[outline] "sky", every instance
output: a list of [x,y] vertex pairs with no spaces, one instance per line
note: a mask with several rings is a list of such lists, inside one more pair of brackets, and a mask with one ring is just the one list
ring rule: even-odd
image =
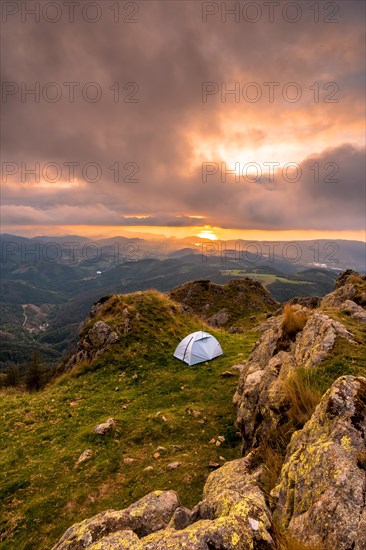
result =
[[2,231],[26,236],[71,234],[113,236],[129,231],[179,237],[279,239],[338,238],[365,240],[365,53],[365,3],[358,1],[317,2],[303,1],[205,2],[185,0],[42,2],[7,1],[2,3],[2,87],[1,112],[2,154]]

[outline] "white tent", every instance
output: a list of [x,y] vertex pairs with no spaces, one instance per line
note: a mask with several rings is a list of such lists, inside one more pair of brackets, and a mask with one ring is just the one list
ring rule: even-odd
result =
[[221,346],[215,337],[206,332],[200,331],[189,334],[183,339],[177,347],[174,353],[174,357],[183,361],[189,365],[193,365],[199,363],[210,360],[223,354]]

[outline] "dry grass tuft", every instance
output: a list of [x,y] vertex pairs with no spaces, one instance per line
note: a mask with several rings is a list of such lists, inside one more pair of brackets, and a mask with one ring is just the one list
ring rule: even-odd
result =
[[306,544],[301,542],[294,539],[285,532],[283,532],[277,525],[275,521],[272,525],[273,535],[275,542],[275,546],[276,550],[327,550],[321,543],[315,544]]
[[303,311],[298,311],[294,309],[289,303],[285,304],[283,312],[284,316],[282,327],[283,336],[293,339],[296,335],[299,332],[303,329],[307,321],[307,313]]
[[322,396],[322,392],[314,384],[314,382],[309,373],[306,369],[298,368],[285,379],[283,383],[283,390],[287,397],[290,403],[290,407],[287,413],[289,420],[293,423],[295,427],[302,427],[311,417]]

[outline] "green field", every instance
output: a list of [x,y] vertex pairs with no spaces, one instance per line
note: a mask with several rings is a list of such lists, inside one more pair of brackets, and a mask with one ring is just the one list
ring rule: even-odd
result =
[[235,269],[231,270],[225,270],[221,271],[222,275],[236,277],[240,277],[249,278],[258,281],[263,284],[263,286],[267,287],[275,282],[279,282],[294,285],[312,285],[309,281],[298,280],[294,280],[284,277],[278,276],[273,274],[257,273],[246,272],[245,270]]

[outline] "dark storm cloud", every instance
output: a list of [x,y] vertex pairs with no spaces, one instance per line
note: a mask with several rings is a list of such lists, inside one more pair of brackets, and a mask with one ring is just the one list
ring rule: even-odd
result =
[[[200,225],[187,214],[203,216],[205,222],[225,227],[284,229],[361,229],[364,223],[363,199],[364,169],[361,149],[347,144],[362,131],[363,99],[363,54],[360,47],[364,32],[362,20],[364,5],[359,2],[340,2],[339,24],[314,23],[307,2],[299,2],[304,18],[292,25],[279,16],[272,25],[265,18],[257,23],[223,23],[217,15],[202,23],[202,2],[139,2],[138,24],[113,23],[109,2],[101,3],[104,17],[96,24],[87,23],[77,16],[75,22],[33,23],[31,17],[23,24],[18,16],[9,17],[4,25],[3,80],[31,88],[38,82],[45,95],[45,83],[55,82],[63,94],[58,102],[50,103],[41,96],[38,104],[28,95],[22,103],[20,92],[7,98],[3,105],[4,161],[18,163],[20,169],[4,183],[3,197],[8,224],[66,224],[137,225],[145,215],[145,225]],[[201,171],[202,161],[221,162],[219,158],[212,158],[212,149],[196,158],[198,147],[213,140],[232,148],[261,147],[279,140],[291,143],[294,137],[305,144],[300,157],[286,160],[301,162],[308,156],[322,163],[337,162],[339,166],[339,183],[313,185],[305,168],[301,182],[291,185],[278,176],[276,184],[222,182],[214,177],[203,183]],[[202,82],[227,82],[228,86],[235,82],[297,82],[303,90],[303,99],[297,103],[282,101],[272,103],[264,98],[258,103],[222,102],[218,94],[203,104],[201,94]],[[63,180],[67,174],[64,163],[79,162],[75,184],[67,186],[48,182],[21,181],[21,162],[28,168],[52,162],[63,167]],[[337,83],[340,89],[339,102],[334,104],[316,104],[308,88],[316,81]],[[96,183],[83,179],[81,169],[90,162],[98,164],[102,177]],[[84,87],[94,81],[102,92],[101,100],[93,103],[84,99],[81,91],[92,93],[93,87]],[[114,102],[114,82],[120,82],[121,99],[129,94],[137,103]],[[138,170],[133,183],[126,181],[131,171],[126,163],[134,163]],[[74,104],[69,101],[69,82],[77,82]],[[115,182],[112,166],[120,162],[119,183]],[[313,137],[322,136],[321,146],[311,142]],[[240,128],[231,127],[236,120]]]

